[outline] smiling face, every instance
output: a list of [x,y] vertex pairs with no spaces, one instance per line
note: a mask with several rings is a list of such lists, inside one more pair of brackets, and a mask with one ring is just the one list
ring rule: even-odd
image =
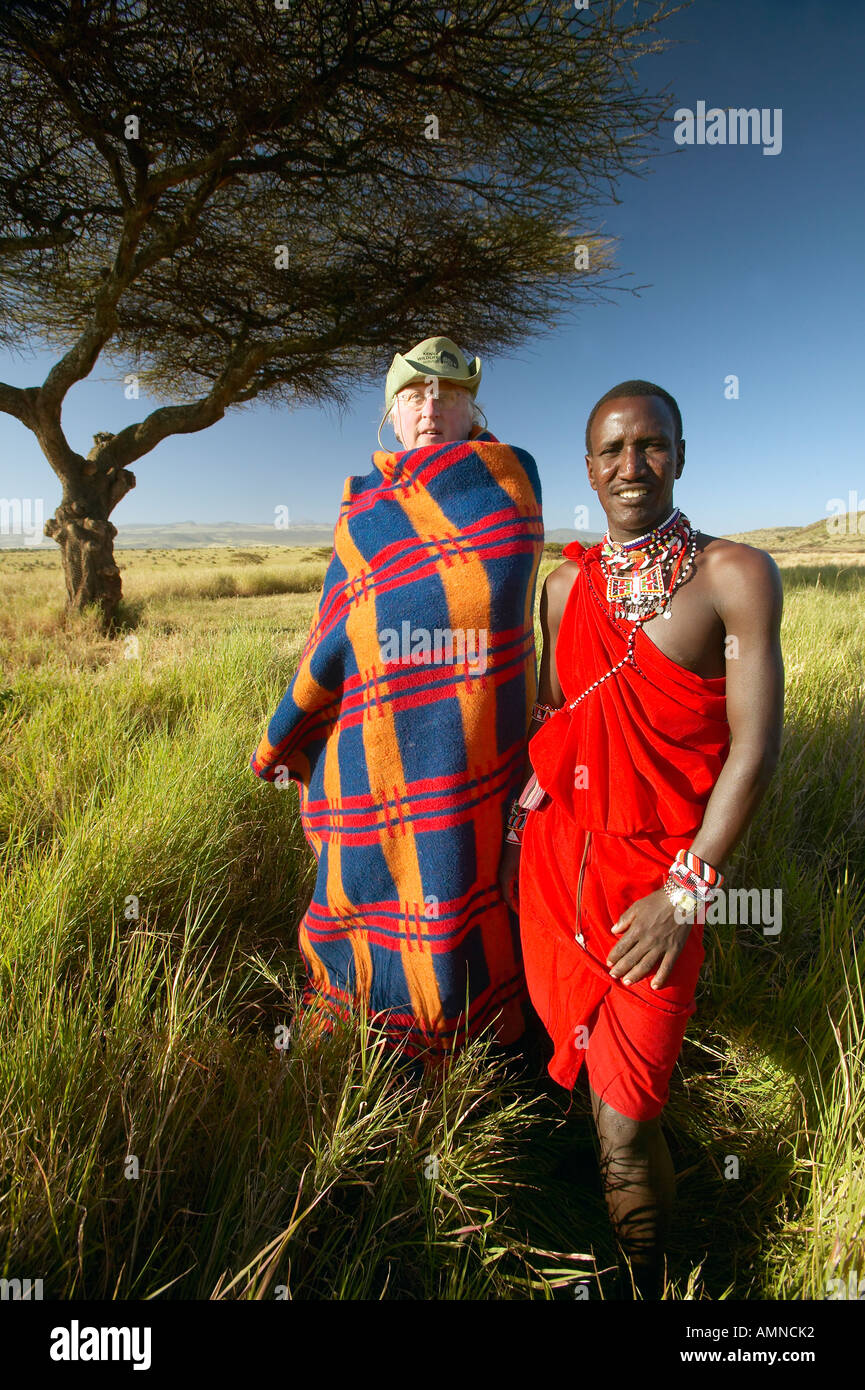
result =
[[611,539],[623,542],[642,536],[668,517],[673,509],[673,488],[684,467],[685,445],[678,438],[672,412],[664,400],[655,396],[631,396],[611,400],[598,410],[591,427],[591,452],[585,456],[589,479],[606,514]]
[[469,438],[472,425],[472,395],[467,389],[449,381],[441,381],[436,395],[432,385],[413,384],[398,392],[394,400],[392,423],[398,438],[405,449],[465,440]]

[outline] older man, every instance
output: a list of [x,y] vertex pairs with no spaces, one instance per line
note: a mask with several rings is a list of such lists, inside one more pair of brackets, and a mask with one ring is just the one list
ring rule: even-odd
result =
[[[379,427],[379,443],[382,425],[389,420],[398,440],[405,449],[469,439],[473,432],[478,433],[480,409],[475,402],[481,371],[479,359],[464,364],[469,376],[447,376],[447,372],[461,371],[455,352],[436,345],[450,341],[445,339],[432,339],[420,345],[406,359],[397,354],[386,384],[385,414]],[[399,384],[407,374],[410,380],[404,385]],[[422,378],[418,373],[425,368],[430,368]]]
[[[664,389],[639,379],[616,386],[594,406],[587,428],[586,470],[609,522],[604,542],[585,551],[577,542],[565,547],[565,561],[547,577],[540,603],[544,644],[530,760],[545,798],[522,796],[533,809],[513,814],[514,834],[523,836],[518,888],[526,973],[532,999],[553,1041],[550,1075],[568,1089],[586,1064],[610,1214],[643,1296],[657,1296],[662,1284],[664,1231],[673,1198],[673,1170],[659,1121],[690,1014],[703,953],[704,904],[722,881],[721,869],[760,802],[778,756],[782,723],[783,672],[779,641],[781,593],[778,571],[768,554],[698,532],[674,504],[673,490],[686,458],[679,407]],[[513,901],[516,848],[503,858],[503,889]]]
[[372,472],[346,480],[331,562],[299,667],[252,760],[253,771],[265,780],[298,784],[303,831],[319,862],[314,896],[300,926],[300,946],[309,977],[303,1001],[326,1029],[350,1011],[360,1007],[380,1025],[388,1042],[415,1057],[446,1059],[468,1038],[489,1027],[501,1043],[515,1042],[525,1029],[525,991],[516,918],[501,896],[497,873],[509,801],[520,786],[527,722],[536,693],[532,603],[543,538],[538,472],[530,454],[498,442],[473,419],[482,366],[445,337],[433,337],[394,357],[386,382],[385,411],[403,448],[374,453]]

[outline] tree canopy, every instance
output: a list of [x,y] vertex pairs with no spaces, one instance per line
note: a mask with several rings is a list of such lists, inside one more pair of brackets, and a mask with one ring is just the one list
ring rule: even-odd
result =
[[[512,0],[455,0],[446,8],[418,0],[105,0],[8,0],[0,16],[0,343],[50,344],[58,357],[43,383],[24,389],[0,384],[0,406],[33,430],[79,513],[102,523],[135,480],[127,467],[168,435],[209,427],[232,403],[346,400],[353,386],[382,372],[395,351],[438,330],[483,353],[506,349],[551,326],[562,312],[600,296],[610,284],[610,244],[590,228],[595,208],[615,198],[619,177],[643,168],[668,99],[639,85],[636,63],[663,44],[656,31],[669,6],[596,0],[587,8]],[[100,434],[86,459],[67,441],[59,419],[63,398],[102,356],[164,403],[115,435]],[[574,256],[576,240],[588,248],[587,262]]]

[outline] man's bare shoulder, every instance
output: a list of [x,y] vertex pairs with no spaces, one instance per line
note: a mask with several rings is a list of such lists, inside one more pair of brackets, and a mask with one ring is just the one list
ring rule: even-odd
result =
[[756,597],[773,598],[781,595],[781,577],[776,563],[766,551],[741,543],[701,533],[699,548],[699,570],[712,587],[713,595],[722,601],[742,597],[747,593]]
[[562,589],[569,590],[580,568],[579,562],[569,559],[565,559],[548,574],[544,585],[552,592],[557,592]]

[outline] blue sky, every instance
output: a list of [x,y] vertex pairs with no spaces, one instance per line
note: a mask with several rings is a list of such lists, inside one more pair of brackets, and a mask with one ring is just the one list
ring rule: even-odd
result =
[[[865,252],[865,188],[862,177],[865,8],[856,0],[699,0],[665,27],[679,46],[643,64],[644,83],[653,88],[671,81],[678,106],[782,108],[782,150],[773,157],[757,146],[675,146],[671,120],[647,178],[620,183],[621,204],[603,212],[604,232],[618,238],[617,264],[643,292],[582,310],[576,320],[508,356],[485,360],[480,396],[494,434],[535,454],[543,483],[547,528],[572,527],[577,506],[589,505],[589,530],[603,530],[603,516],[586,483],[582,441],[586,416],[596,399],[616,382],[635,376],[653,379],[677,396],[684,418],[688,460],[676,497],[696,525],[715,535],[769,525],[804,525],[826,515],[830,499],[855,491],[865,507],[865,467],[859,423],[863,385],[863,259]],[[169,438],[133,466],[138,485],[112,514],[116,524],[230,520],[271,523],[275,506],[287,506],[292,520],[334,521],[344,476],[369,471],[384,383],[356,395],[350,411],[244,408],[199,435]],[[65,400],[64,425],[73,446],[86,453],[97,429],[118,429],[147,413],[147,400],[126,401],[118,375],[101,363]],[[0,414],[0,497],[43,498],[46,517],[60,501],[60,486],[31,434],[12,418]],[[52,358],[21,359],[0,353],[0,378],[22,386],[40,381]],[[739,399],[725,399],[725,378],[739,377]],[[448,324],[429,323],[429,333],[448,332]]]

